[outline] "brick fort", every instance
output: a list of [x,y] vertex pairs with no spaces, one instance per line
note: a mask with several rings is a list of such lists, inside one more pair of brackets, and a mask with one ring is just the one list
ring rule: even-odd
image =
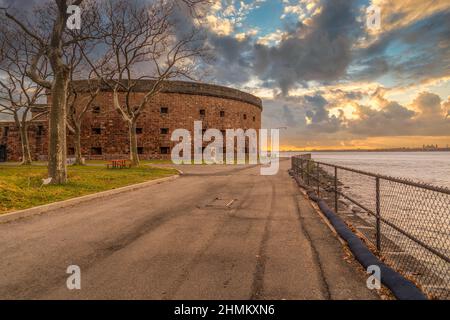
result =
[[[261,122],[262,102],[258,97],[235,89],[216,85],[195,82],[175,81],[166,81],[161,90],[148,104],[139,118],[136,129],[138,144],[138,151],[140,159],[159,159],[170,158],[171,149],[177,142],[170,141],[171,134],[175,129],[182,128],[190,130],[193,137],[194,121],[199,120],[203,121],[203,129],[213,128],[218,129],[225,133],[225,129],[261,129]],[[113,105],[113,92],[105,86],[101,88],[92,105],[83,118],[81,139],[82,153],[85,158],[89,160],[129,158],[129,129],[119,112]],[[20,134],[13,121],[0,121],[0,161],[21,161],[21,156]],[[46,115],[42,115],[31,122],[28,129],[28,134],[31,152],[33,160],[46,160],[48,149],[48,120]],[[135,100],[137,106],[144,96],[150,89],[153,84],[152,80],[138,80],[131,96],[131,106]],[[89,95],[88,81],[83,80],[72,82],[78,93],[75,104],[76,108],[81,108],[81,101],[85,101]],[[67,129],[67,151],[68,157],[75,155],[73,135]],[[119,91],[119,101],[124,101],[125,93]],[[46,98],[51,104],[51,95]]]

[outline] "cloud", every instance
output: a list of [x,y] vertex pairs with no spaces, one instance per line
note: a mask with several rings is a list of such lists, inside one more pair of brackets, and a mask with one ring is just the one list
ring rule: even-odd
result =
[[344,76],[351,61],[351,48],[358,34],[359,24],[356,18],[357,12],[354,6],[355,1],[341,0],[325,1],[319,14],[315,15],[309,25],[298,22],[293,30],[289,31],[288,35],[275,46],[271,47],[260,43],[255,45],[254,62],[256,74],[263,79],[274,79],[285,94],[293,87],[299,84],[304,85],[305,81],[330,81],[337,80]]
[[[240,88],[252,79],[260,79],[258,83],[267,88],[279,88],[286,95],[300,87],[325,86],[354,82],[387,81],[387,85],[398,87],[406,87],[419,82],[424,82],[448,76],[450,72],[450,10],[450,5],[432,4],[432,9],[427,9],[413,1],[408,1],[409,5],[398,10],[397,15],[407,16],[407,23],[394,23],[396,11],[389,9],[389,1],[372,1],[382,6],[382,21],[384,29],[375,35],[366,33],[364,14],[364,7],[360,1],[355,0],[287,1],[283,1],[285,12],[305,12],[307,19],[286,21],[282,27],[269,32],[257,30],[252,26],[245,26],[235,32],[230,30],[225,23],[220,33],[208,24],[205,25],[208,41],[216,58],[211,69],[210,76],[207,80]],[[248,4],[241,7],[237,1],[216,1],[211,13],[219,19],[243,22],[248,14],[263,2],[258,2],[252,6]],[[414,3],[424,12],[412,8]]]
[[208,38],[208,42],[214,49],[214,56],[213,63],[211,66],[212,75],[210,80],[225,84],[231,84],[235,85],[243,84],[249,81],[252,75],[252,69],[251,62],[248,57],[244,53],[248,52],[252,50],[251,40],[247,37],[241,40],[237,39],[232,36],[211,35],[211,33]]
[[329,115],[325,107],[328,105],[328,101],[320,95],[311,96],[305,95],[303,98],[304,102],[303,102],[307,109],[308,109],[306,113],[306,118],[312,123],[320,123],[328,119]]
[[[450,4],[446,10],[433,12],[421,19],[414,20],[410,17],[408,24],[397,23],[384,28],[389,30],[367,39],[367,44],[355,50],[354,55],[353,65],[357,71],[349,73],[352,80],[370,79],[374,80],[386,74],[398,85],[406,86],[444,77],[450,75]],[[393,19],[388,12],[382,12],[383,21]],[[407,15],[413,15],[410,11]]]
[[382,19],[381,32],[387,32],[396,29],[400,29],[415,23],[420,20],[423,20],[435,14],[435,13],[444,11],[449,9],[450,5],[447,1],[443,0],[437,1],[415,0],[404,0],[400,1],[390,0],[372,0],[372,4],[381,7]]
[[[446,116],[450,110],[450,99],[444,102],[435,94],[428,92],[419,93],[410,105],[405,106],[395,101],[388,100],[384,96],[387,90],[380,88],[374,92],[332,90],[328,92],[324,91],[313,94],[307,94],[296,97],[287,97],[280,94],[273,99],[264,100],[265,110],[263,117],[263,125],[270,127],[287,127],[288,129],[282,133],[282,144],[308,146],[326,145],[330,146],[334,145],[351,146],[351,142],[358,139],[359,143],[365,139],[403,137],[407,136],[440,137],[447,136],[450,131],[450,116]],[[349,106],[354,110],[351,117],[344,111]],[[361,103],[364,99],[368,104]]]
[[348,128],[351,133],[363,136],[403,136],[412,135],[435,136],[446,136],[450,131],[450,119],[446,118],[444,107],[439,96],[429,92],[421,92],[414,100],[412,104],[406,107],[394,101],[389,101],[385,99],[378,97],[378,101],[381,102],[381,108],[377,109],[363,105],[357,105],[357,119],[348,121]]
[[244,20],[250,12],[260,7],[260,5],[267,0],[254,0],[250,2],[231,0],[213,0],[207,8],[205,19],[206,24],[209,25],[209,29],[219,35],[230,35],[233,30],[237,27],[241,27]]
[[286,35],[285,32],[279,29],[278,28],[275,32],[269,33],[258,38],[256,43],[260,45],[270,46],[277,45],[278,45],[285,35]]
[[291,1],[287,0],[283,2],[286,4],[283,9],[283,13],[280,19],[284,19],[290,16],[293,16],[299,19],[304,19],[318,13],[320,6],[321,0],[297,0]]
[[257,28],[253,28],[246,31],[247,32],[242,32],[235,35],[235,38],[240,41],[242,41],[246,39],[246,38],[253,37],[257,35],[259,31]]
[[443,107],[441,107],[441,98],[437,95],[433,93],[427,92],[422,92],[413,100],[412,105],[415,109],[421,112],[421,116],[429,118],[430,117],[438,117],[443,115]]
[[231,21],[227,19],[217,17],[214,15],[209,15],[206,17],[206,21],[207,21],[209,26],[212,31],[213,32],[219,35],[229,35],[233,32],[234,28],[234,27]]
[[444,113],[446,119],[450,119],[450,96],[447,101],[443,103],[443,107]]
[[377,110],[368,106],[362,105],[358,105],[357,110],[357,119],[349,121],[348,128],[351,133],[362,136],[395,136],[409,134],[413,131],[414,127],[413,119],[415,112],[406,108],[395,102],[388,102],[381,110]]

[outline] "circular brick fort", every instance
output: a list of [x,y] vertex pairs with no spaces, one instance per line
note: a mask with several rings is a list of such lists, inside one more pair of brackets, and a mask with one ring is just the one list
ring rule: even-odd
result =
[[[220,129],[223,133],[227,129],[260,129],[261,123],[262,102],[259,98],[247,93],[234,89],[216,85],[192,82],[176,81],[166,81],[164,85],[162,91],[153,98],[138,119],[136,130],[138,142],[139,159],[169,158],[172,147],[177,143],[170,140],[172,131],[179,128],[189,129],[193,137],[194,121],[202,120],[204,130],[211,128]],[[105,86],[101,90],[83,119],[81,139],[82,153],[86,159],[112,159],[129,157],[129,137],[128,128],[125,122],[113,105],[113,92]],[[47,156],[47,149],[48,121],[44,118],[33,122],[29,128],[29,137],[32,155],[35,160],[45,160]],[[0,147],[6,151],[6,160],[19,161],[21,156],[20,136],[13,122],[0,122]],[[139,80],[131,97],[131,106],[135,100],[137,106],[144,96],[150,89],[153,84],[152,80]],[[88,82],[83,80],[72,83],[79,93],[76,106],[81,107],[83,101],[89,97]],[[68,158],[74,154],[73,136],[68,132],[67,147]],[[124,102],[125,94],[119,91],[119,100]]]

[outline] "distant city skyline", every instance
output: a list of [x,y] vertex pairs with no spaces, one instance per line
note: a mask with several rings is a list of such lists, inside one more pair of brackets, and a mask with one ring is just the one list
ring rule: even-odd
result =
[[362,151],[360,152],[367,151],[403,151],[407,152],[412,151],[450,151],[450,146],[448,145],[444,146],[432,145],[425,146],[420,147],[402,147],[380,148],[369,148],[371,147],[363,148],[350,148],[346,149],[340,148],[320,148],[316,149],[312,148],[288,149],[281,150],[283,152],[312,152],[327,151],[331,152],[352,151]]

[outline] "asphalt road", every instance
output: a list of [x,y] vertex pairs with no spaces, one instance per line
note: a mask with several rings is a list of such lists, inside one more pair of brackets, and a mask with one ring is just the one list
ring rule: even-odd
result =
[[[0,299],[266,299],[378,299],[377,295],[366,288],[364,272],[343,250],[342,245],[300,192],[287,173],[288,162],[283,160],[279,174],[274,176],[260,176],[258,167],[240,166],[183,166],[184,175],[178,179],[129,192],[80,204],[66,209],[0,224]],[[66,285],[68,265],[78,265],[81,270],[81,290],[69,290]]]

